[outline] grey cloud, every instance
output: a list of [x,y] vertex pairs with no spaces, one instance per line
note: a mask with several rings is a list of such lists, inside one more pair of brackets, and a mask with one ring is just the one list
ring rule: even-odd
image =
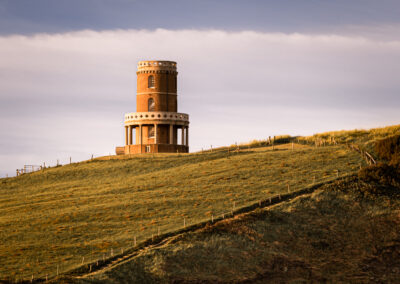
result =
[[215,30],[188,30],[174,31],[161,29],[153,31],[138,30],[116,31],[84,31],[54,35],[14,36],[0,37],[0,113],[1,153],[0,170],[12,174],[22,163],[41,163],[45,161],[66,160],[71,155],[75,160],[88,158],[92,153],[99,155],[113,152],[114,147],[123,143],[123,113],[135,111],[136,62],[143,59],[164,59],[178,61],[178,82],[179,111],[189,113],[191,118],[190,141],[192,151],[211,145],[217,146],[280,134],[311,134],[317,131],[381,126],[399,122],[400,86],[397,76],[400,72],[400,42],[395,34],[391,39],[387,33],[385,39],[345,35],[321,35],[248,32],[230,32]]

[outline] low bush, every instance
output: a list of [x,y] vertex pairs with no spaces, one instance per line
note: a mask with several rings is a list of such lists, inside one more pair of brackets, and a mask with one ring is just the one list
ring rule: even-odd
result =
[[378,164],[366,167],[361,169],[358,173],[358,177],[363,181],[368,183],[372,183],[384,186],[389,186],[396,187],[400,189],[400,170],[398,166],[386,164],[387,163],[378,163]]
[[387,139],[378,140],[375,144],[375,149],[374,149],[377,155],[382,159],[388,162],[392,165],[399,165],[400,159],[400,135],[394,135],[394,136],[386,138]]

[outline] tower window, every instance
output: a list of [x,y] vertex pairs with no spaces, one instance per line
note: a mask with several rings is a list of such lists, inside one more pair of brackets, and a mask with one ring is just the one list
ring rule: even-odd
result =
[[148,88],[155,88],[155,79],[153,75],[150,75],[148,78]]
[[148,138],[153,138],[155,137],[154,126],[148,126]]
[[150,112],[155,111],[155,102],[153,98],[149,98],[148,101],[148,111]]

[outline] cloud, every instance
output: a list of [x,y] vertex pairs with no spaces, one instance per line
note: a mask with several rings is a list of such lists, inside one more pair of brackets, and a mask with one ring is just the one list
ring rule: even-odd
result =
[[102,155],[114,152],[114,147],[123,143],[123,113],[135,111],[136,73],[136,61],[150,59],[173,60],[178,62],[178,89],[179,111],[189,113],[191,117],[190,142],[192,151],[203,147],[222,145],[280,134],[311,134],[317,131],[363,127],[371,127],[399,122],[400,60],[400,41],[388,34],[383,38],[361,34],[304,34],[264,33],[252,31],[230,32],[219,30],[159,30],[135,30],[85,31],[57,34],[38,34],[30,36],[13,35],[0,37],[0,115],[1,149],[0,176],[4,172],[12,173],[16,167],[45,161],[68,160],[70,155],[76,160],[87,158],[92,154]]

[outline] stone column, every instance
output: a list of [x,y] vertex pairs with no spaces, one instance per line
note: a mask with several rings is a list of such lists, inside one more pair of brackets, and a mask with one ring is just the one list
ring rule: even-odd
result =
[[129,127],[127,126],[125,126],[125,145],[129,145],[128,136],[129,138],[128,134],[129,136],[128,132],[129,134],[128,130],[129,132]]
[[155,135],[154,142],[155,140],[154,144],[157,144],[158,142],[158,132],[157,134],[158,127],[157,126],[159,125],[155,124],[154,123]]
[[182,129],[181,136],[181,145],[184,145],[184,126],[182,126],[181,131]]
[[190,127],[186,126],[186,145],[188,148],[189,144],[188,145],[189,142],[189,128]]
[[173,124],[170,124],[169,127],[169,144],[173,144],[173,137],[174,139],[173,134]]
[[139,128],[139,139],[140,149],[140,153],[142,153],[142,126],[140,123]]

